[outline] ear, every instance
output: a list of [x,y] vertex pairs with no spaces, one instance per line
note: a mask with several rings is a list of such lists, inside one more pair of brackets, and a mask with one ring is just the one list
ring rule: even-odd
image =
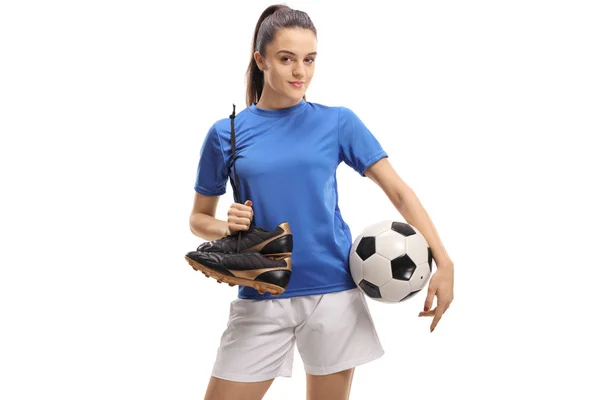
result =
[[255,51],[253,55],[254,59],[257,64],[258,68],[262,71],[264,71],[266,68],[265,60],[264,59],[260,53],[259,51]]

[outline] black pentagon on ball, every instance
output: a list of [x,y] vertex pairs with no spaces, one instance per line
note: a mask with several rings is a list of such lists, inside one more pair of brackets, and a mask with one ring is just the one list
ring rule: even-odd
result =
[[398,222],[393,222],[392,225],[391,229],[405,236],[406,237],[416,234],[416,233],[412,226],[406,223]]
[[428,246],[428,261],[430,272],[432,271],[432,259],[433,261],[432,252],[431,250]]
[[360,287],[369,297],[374,298],[382,298],[379,288],[375,285],[370,282],[363,279],[359,284]]
[[376,249],[375,244],[375,237],[372,236],[362,237],[357,247],[356,252],[360,258],[364,261],[365,260],[375,253]]
[[402,256],[398,257],[391,261],[392,275],[394,279],[408,281],[411,277],[416,268],[416,266],[407,254]]

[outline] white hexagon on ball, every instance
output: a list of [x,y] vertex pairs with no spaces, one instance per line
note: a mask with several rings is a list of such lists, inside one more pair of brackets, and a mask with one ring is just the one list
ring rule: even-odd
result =
[[389,260],[392,260],[405,254],[406,254],[406,238],[402,235],[395,231],[391,230],[387,230],[376,237],[376,245],[375,245],[377,254],[381,255]]
[[392,279],[392,274],[391,265],[389,260],[383,257],[378,254],[373,254],[366,260],[362,262],[363,275],[363,279],[379,287],[380,287],[387,282]]
[[400,301],[413,291],[409,282],[395,279],[392,279],[379,288],[381,294],[384,299],[389,301],[396,302]]

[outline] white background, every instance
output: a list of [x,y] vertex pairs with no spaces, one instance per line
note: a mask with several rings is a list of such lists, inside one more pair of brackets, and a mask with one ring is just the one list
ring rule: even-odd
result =
[[[356,368],[351,399],[526,399],[547,397],[597,399],[598,319],[598,136],[600,132],[600,14],[594,1],[504,1],[341,2],[294,1],[287,4],[309,13],[319,32],[317,72],[307,94],[308,101],[352,108],[379,139],[399,174],[415,191],[431,217],[455,265],[455,300],[433,334],[428,333],[431,319],[418,318],[426,292],[398,306],[368,301],[386,354],[377,361]],[[245,107],[245,75],[254,25],[270,2],[130,1],[14,1],[0,5],[0,161],[1,165],[0,399],[202,399],[236,289],[205,279],[185,262],[184,255],[203,241],[191,234],[188,224],[200,146],[211,123]],[[402,218],[376,185],[341,163],[338,173],[340,208],[355,237],[371,222]],[[292,379],[278,378],[264,399],[304,399],[305,379],[301,357],[296,353]],[[230,186],[217,211],[222,219],[233,198]]]

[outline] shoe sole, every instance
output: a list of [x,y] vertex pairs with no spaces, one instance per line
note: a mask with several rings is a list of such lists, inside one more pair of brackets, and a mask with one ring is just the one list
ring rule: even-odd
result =
[[[277,285],[239,277],[231,276],[222,274],[193,260],[185,255],[185,258],[190,265],[195,270],[200,271],[208,278],[212,278],[216,279],[218,283],[226,282],[231,286],[240,285],[238,286],[252,287],[258,291],[261,295],[268,292],[272,295],[276,296],[285,292],[286,288]],[[290,256],[285,259],[287,265],[287,269],[291,269],[291,265],[292,261]],[[278,270],[277,268],[273,268],[272,271]],[[282,270],[283,268],[278,269]]]

